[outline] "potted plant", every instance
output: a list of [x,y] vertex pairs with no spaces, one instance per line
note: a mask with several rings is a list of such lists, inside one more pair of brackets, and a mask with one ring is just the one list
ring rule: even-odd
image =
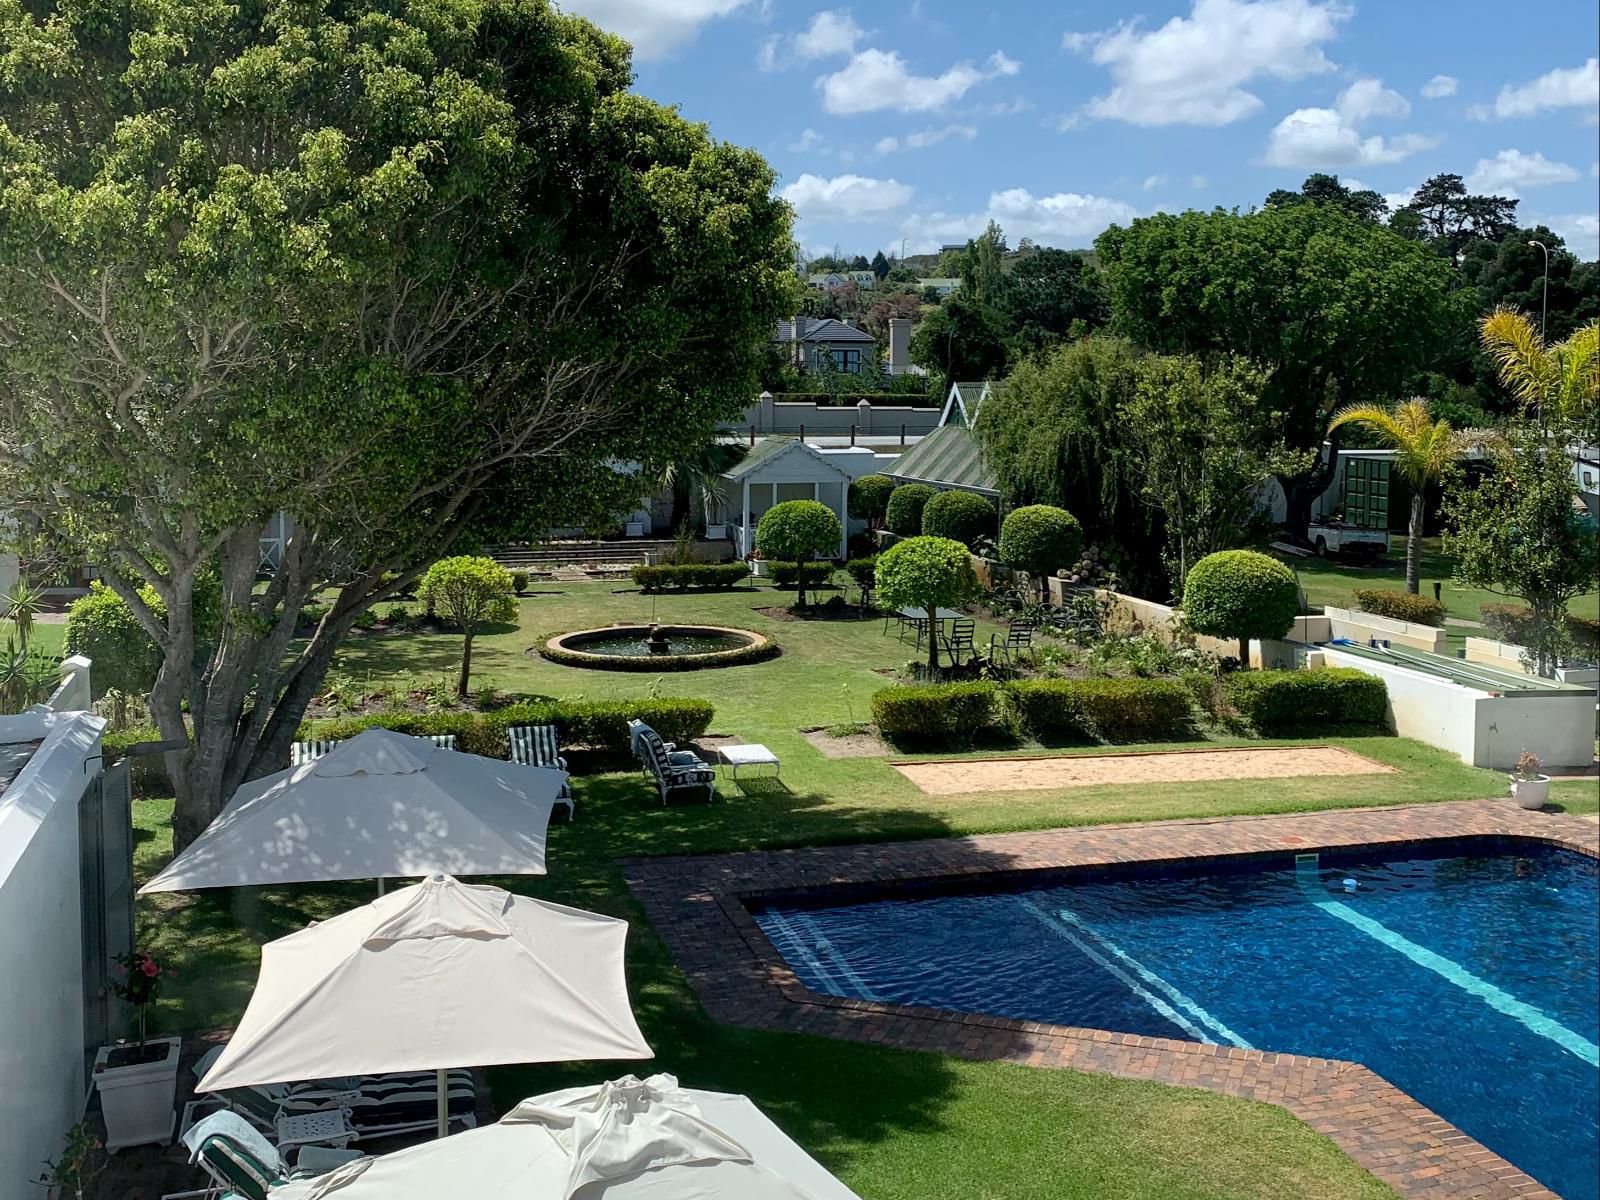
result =
[[1549,796],[1550,777],[1540,773],[1541,760],[1525,748],[1517,759],[1510,781],[1511,792],[1521,808],[1532,811],[1541,810],[1545,805]]
[[107,1129],[106,1149],[113,1152],[127,1146],[169,1141],[174,1125],[176,1084],[181,1038],[146,1039],[147,1006],[159,996],[164,970],[150,954],[139,950],[114,959],[119,978],[111,983],[115,993],[137,1009],[138,1039],[134,1045],[124,1042],[100,1048],[95,1057],[94,1076]]
[[46,1160],[43,1171],[35,1183],[43,1188],[45,1200],[83,1200],[85,1186],[105,1168],[103,1160],[96,1165],[95,1159],[102,1145],[85,1122],[79,1122],[67,1131],[61,1156],[54,1160]]

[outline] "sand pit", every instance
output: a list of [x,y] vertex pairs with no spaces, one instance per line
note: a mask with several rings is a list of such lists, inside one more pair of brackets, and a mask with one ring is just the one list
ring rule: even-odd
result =
[[1171,783],[1237,779],[1264,779],[1310,776],[1394,773],[1395,769],[1338,747],[1312,746],[1002,758],[954,761],[902,761],[891,764],[928,795],[1056,789],[1114,784]]

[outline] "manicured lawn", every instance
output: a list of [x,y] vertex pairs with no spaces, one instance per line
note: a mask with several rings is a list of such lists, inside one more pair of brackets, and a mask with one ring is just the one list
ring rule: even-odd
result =
[[[870,696],[915,650],[881,633],[882,621],[791,622],[754,611],[785,602],[772,590],[658,598],[658,620],[741,625],[777,637],[786,653],[766,664],[663,676],[593,672],[556,666],[523,653],[543,633],[650,617],[651,600],[617,584],[548,585],[521,603],[521,625],[479,639],[476,678],[507,691],[596,698],[647,694],[705,696],[719,707],[713,730],[765,743],[782,755],[784,788],[729,795],[723,804],[662,809],[636,773],[577,779],[579,821],[551,829],[549,877],[496,881],[520,891],[630,918],[630,984],[636,1012],[659,1057],[648,1068],[673,1072],[690,1085],[745,1091],[868,1200],[953,1196],[1013,1200],[1071,1197],[1378,1197],[1392,1194],[1305,1126],[1270,1106],[1158,1085],[946,1058],[797,1036],[735,1030],[711,1023],[627,892],[614,860],[624,856],[951,835],[1092,823],[1444,800],[1503,794],[1503,776],[1469,768],[1419,743],[1381,737],[1324,739],[1397,767],[1395,775],[1104,787],[946,797],[925,796],[881,759],[825,759],[798,729],[867,717]],[[177,895],[140,901],[140,937],[177,969],[157,1014],[165,1029],[202,1029],[236,1021],[252,987],[260,943],[372,898],[370,883]],[[368,635],[352,641],[338,667],[357,679],[410,673],[422,680],[452,670],[460,645],[454,635]],[[645,1064],[582,1064],[491,1073],[501,1108],[539,1090],[623,1073]],[[138,874],[145,878],[170,857],[169,801],[154,799],[136,805]]]

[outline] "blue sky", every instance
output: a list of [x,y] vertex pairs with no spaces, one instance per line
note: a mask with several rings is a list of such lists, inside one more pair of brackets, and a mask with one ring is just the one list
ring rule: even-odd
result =
[[1310,171],[1329,171],[1403,202],[1409,189],[1440,170],[1462,174],[1474,189],[1518,196],[1522,223],[1547,222],[1587,259],[1598,254],[1600,20],[1594,0],[1550,0],[1510,7],[1473,0],[1143,0],[1117,5],[996,0],[990,5],[922,0],[803,6],[779,0],[562,0],[565,6],[634,42],[639,90],[709,124],[715,136],[759,149],[781,173],[779,189],[799,211],[799,236],[808,250],[923,251],[978,234],[990,216],[1000,221],[1013,244],[1022,236],[1057,246],[1086,246],[1105,225],[1160,210],[1256,205],[1274,187],[1295,187]]

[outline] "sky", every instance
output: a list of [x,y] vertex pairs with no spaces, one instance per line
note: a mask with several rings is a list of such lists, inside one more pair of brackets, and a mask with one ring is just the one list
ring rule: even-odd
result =
[[1463,175],[1472,190],[1518,196],[1521,224],[1547,223],[1583,258],[1594,259],[1599,241],[1600,15],[1593,0],[1548,0],[1512,7],[1473,0],[1143,0],[1112,4],[893,0],[822,7],[779,0],[557,0],[634,43],[638,91],[708,124],[715,137],[758,149],[779,172],[778,190],[797,209],[797,237],[810,252],[919,253],[973,237],[995,218],[1013,246],[1024,236],[1042,245],[1087,246],[1106,226],[1158,211],[1259,205],[1267,193],[1322,170],[1403,204],[1417,184],[1439,171]]

